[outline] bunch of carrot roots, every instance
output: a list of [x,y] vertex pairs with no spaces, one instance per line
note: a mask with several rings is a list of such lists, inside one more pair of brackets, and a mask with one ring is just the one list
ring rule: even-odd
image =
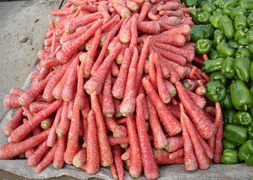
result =
[[219,103],[214,103],[207,100],[204,95],[205,88],[204,84],[209,81],[209,77],[199,67],[204,60],[201,56],[195,53],[195,44],[190,42],[190,29],[194,24],[189,14],[192,8],[187,8],[178,0],[151,0],[151,2],[140,0],[117,0],[105,1],[73,0],[65,4],[61,9],[52,11],[51,14],[58,17],[50,21],[50,26],[46,35],[44,50],[39,51],[38,55],[40,62],[37,66],[37,70],[30,73],[31,87],[26,91],[16,88],[10,89],[10,95],[6,95],[4,103],[7,108],[19,108],[13,118],[8,121],[2,130],[8,137],[8,143],[0,146],[0,159],[9,159],[21,156],[25,157],[31,166],[37,166],[35,170],[38,174],[52,162],[54,168],[62,168],[65,163],[73,165],[89,174],[96,174],[101,167],[110,167],[114,179],[124,179],[124,169],[128,170],[132,178],[139,178],[143,173],[147,179],[156,179],[159,175],[159,164],[184,164],[186,170],[207,169],[212,162],[219,163],[222,151],[222,115]]

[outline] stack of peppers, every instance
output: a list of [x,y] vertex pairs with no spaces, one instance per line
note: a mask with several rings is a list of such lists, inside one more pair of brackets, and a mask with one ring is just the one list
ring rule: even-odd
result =
[[223,153],[220,161],[225,164],[236,164],[244,161],[248,165],[253,165],[253,80],[253,0],[208,0],[204,1],[192,0],[184,0],[185,5],[195,7],[190,13],[192,18],[196,25],[191,28],[191,41],[196,42],[196,52],[199,54],[208,54],[209,60],[204,61],[202,65],[203,72],[210,73],[210,81],[206,85],[207,92],[206,96],[209,100],[220,102],[223,112],[224,130],[223,137]]

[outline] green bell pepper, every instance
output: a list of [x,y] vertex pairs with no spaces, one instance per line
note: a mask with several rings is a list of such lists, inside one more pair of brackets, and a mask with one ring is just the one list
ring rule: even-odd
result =
[[248,166],[252,166],[253,164],[253,139],[249,139],[251,140],[248,140],[244,143],[242,145],[238,153],[239,158],[240,160],[244,160],[245,162]]
[[209,39],[211,36],[212,38],[212,36],[214,32],[214,30],[211,24],[206,24],[208,25],[198,25],[204,33],[204,39]]
[[253,138],[253,122],[251,122],[248,127],[247,130],[248,134],[250,138]]
[[247,22],[247,17],[244,15],[238,15],[240,16],[236,16],[234,22],[235,29],[238,29],[239,26],[247,27],[247,23],[246,20]]
[[205,12],[200,12],[202,13],[198,14],[198,21],[202,24],[209,24],[209,18],[211,15],[211,13],[207,11],[203,11]]
[[202,7],[202,10],[205,11],[211,12],[215,10],[216,8],[216,6],[210,3],[206,2]]
[[236,49],[231,48],[229,44],[225,42],[221,42],[221,43],[217,45],[216,49],[218,53],[219,56],[225,58],[229,56],[229,57],[233,57],[234,56],[236,51],[234,50]]
[[224,99],[220,101],[220,105],[222,109],[228,109],[228,110],[233,108],[233,106],[230,94],[226,93],[228,94],[226,94]]
[[232,83],[230,85],[230,90],[232,102],[234,107],[238,110],[246,111],[253,106],[253,99],[252,95],[249,90],[248,88],[242,80],[238,79],[237,79]]
[[250,75],[252,82],[253,80],[253,62],[251,62],[250,69]]
[[232,142],[238,143],[239,144],[243,144],[247,139],[247,128],[242,126],[231,124],[226,124],[224,128],[224,131],[223,136],[228,140]]
[[214,28],[219,28],[219,20],[221,19],[222,15],[223,14],[214,14],[216,15],[212,15],[209,17],[209,21]]
[[223,153],[221,157],[221,163],[224,164],[238,164],[238,154],[236,150],[230,149],[225,149],[223,152]]
[[223,15],[228,15],[229,16],[231,12],[231,10],[234,8],[230,6],[225,6],[227,7],[223,8]]
[[212,3],[217,7],[223,9],[226,2],[230,1],[228,0],[216,0]]
[[220,29],[224,32],[225,36],[229,39],[232,39],[235,35],[235,30],[233,21],[228,17],[230,16],[224,15],[223,15],[219,21],[219,25]]
[[233,119],[233,123],[238,125],[247,126],[252,122],[252,118],[250,114],[251,113],[240,111],[239,111],[234,115]]
[[253,96],[253,86],[251,86],[250,88],[250,92]]
[[194,43],[195,42],[200,39],[204,39],[204,33],[202,29],[201,29],[199,25],[196,25],[192,27],[191,30],[191,34],[190,32],[191,38],[191,39]]
[[253,43],[249,45],[249,50],[252,54],[253,53]]
[[247,34],[247,40],[249,41],[247,41],[250,45],[253,41],[253,29],[252,29],[248,31]]
[[248,15],[247,19],[247,22],[248,26],[253,26],[253,12],[252,12]]
[[185,3],[186,7],[190,7],[197,6],[197,0],[185,0]]
[[241,47],[243,48],[238,48],[238,50],[236,52],[235,58],[244,57],[251,58],[252,56],[252,55],[249,49],[247,48],[245,48]]
[[228,7],[236,7],[238,3],[237,4],[237,0],[230,0],[226,2],[225,2],[224,6],[225,8]]
[[248,38],[244,37],[245,38],[241,38],[238,42],[238,46],[241,47],[248,47]]
[[214,15],[219,14],[223,15],[223,10],[220,8],[218,8],[211,13]]
[[208,60],[204,61],[202,64],[202,70],[207,73],[216,71],[221,70],[222,64],[224,60],[223,58],[216,58],[218,59]]
[[197,8],[199,9],[192,9],[194,10],[190,11],[190,14],[192,18],[192,20],[193,20],[195,24],[199,24],[198,18],[198,14],[203,11],[201,10],[203,9]]
[[231,19],[234,20],[236,16],[247,14],[245,13],[247,12],[246,8],[238,7],[236,7],[232,9],[230,15]]
[[225,86],[218,81],[211,81],[207,83],[206,82],[205,86],[207,90],[206,96],[209,100],[214,101],[220,101],[224,99],[226,93],[226,89]]
[[234,63],[235,70],[237,77],[243,81],[248,82],[250,77],[250,67],[251,63],[249,58],[247,57],[239,57],[235,59],[235,65]]
[[196,52],[200,54],[204,54],[209,52],[211,50],[212,46],[212,41],[208,39],[199,39],[198,41],[197,39],[196,46]]
[[235,150],[237,148],[237,144],[226,139],[223,139],[222,143],[223,141],[223,149],[225,150],[226,149],[230,149]]
[[248,29],[244,27],[238,27],[237,31],[236,29],[235,38],[234,37],[235,41],[239,41],[241,39],[246,37],[247,35],[247,33]]
[[238,47],[238,43],[233,39],[232,39],[228,41],[228,43],[230,46],[231,47],[235,49],[239,48]]
[[238,4],[238,6],[246,9],[253,9],[253,1],[245,0],[241,0]]
[[231,57],[226,57],[228,58],[225,58],[222,64],[221,72],[222,74],[223,75],[227,78],[231,78],[235,76],[235,72],[234,65],[235,59]]
[[215,59],[219,57],[217,51],[213,49],[211,49],[208,56],[210,59]]
[[226,38],[225,35],[222,30],[218,29],[217,28],[214,32],[213,39],[213,48],[217,48],[215,47],[222,42],[226,42]]
[[225,110],[222,112],[223,122],[226,124],[233,124],[233,118],[236,113],[232,110]]
[[220,71],[216,71],[212,73],[210,77],[210,81],[218,81],[222,84],[225,85],[226,83],[226,78],[222,75]]

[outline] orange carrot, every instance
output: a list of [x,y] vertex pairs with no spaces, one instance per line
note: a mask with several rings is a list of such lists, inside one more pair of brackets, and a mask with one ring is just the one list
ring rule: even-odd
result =
[[127,116],[133,114],[133,113],[135,110],[135,99],[137,96],[138,90],[138,86],[137,88],[135,83],[136,75],[136,70],[138,58],[138,51],[136,47],[134,49],[133,55],[129,69],[126,86],[126,88],[123,100],[120,106],[120,112],[121,112],[123,116]]
[[153,149],[154,153],[155,160],[157,164],[184,164],[184,157],[182,157],[175,159],[170,159],[169,157],[171,153],[168,152],[164,150],[160,149]]
[[146,17],[151,7],[152,6],[150,2],[144,2],[142,5],[141,10],[139,14],[138,21],[144,21],[144,20]]
[[116,166],[117,172],[119,179],[120,180],[124,180],[124,176],[125,174],[123,164],[123,162],[121,158],[121,148],[117,145],[118,146],[114,146],[113,149],[114,158],[114,162]]
[[119,68],[115,61],[112,63],[111,70],[111,74],[115,77],[117,77],[119,74]]
[[176,10],[178,11],[160,11],[159,14],[163,16],[164,15],[172,16],[181,17],[183,16],[183,12],[180,10]]
[[67,112],[68,104],[70,104],[66,101],[64,101],[63,104],[62,108],[61,119],[56,129],[56,131],[57,135],[61,137],[62,136],[66,134],[67,134],[70,124],[70,122],[68,118],[67,119],[67,114],[68,110]]
[[44,50],[40,50],[38,53],[38,58],[42,60],[42,59],[46,59],[50,54],[50,53]]
[[119,37],[119,39],[122,43],[126,43],[130,42],[131,38],[131,28],[132,18],[130,18],[126,23],[124,26],[123,25],[118,35]]
[[54,158],[57,145],[56,143],[52,149],[51,147],[51,149],[43,159],[37,166],[35,170],[36,173],[39,173],[44,170],[47,166],[53,162]]
[[85,164],[87,156],[87,152],[85,148],[81,148],[75,156],[74,155],[73,161],[73,165],[78,168],[83,165]]
[[131,57],[131,53],[128,47],[125,51],[124,55],[123,64],[121,66],[119,74],[116,80],[113,85],[112,92],[114,97],[120,99],[122,99],[124,97],[126,85],[127,79],[128,70],[130,63]]
[[108,6],[105,4],[101,4],[98,6],[98,10],[102,15],[104,19],[103,24],[105,24],[110,20],[110,16],[108,12]]
[[113,157],[108,141],[106,131],[106,127],[104,121],[103,116],[100,105],[99,104],[97,95],[95,93],[91,93],[91,106],[93,111],[94,111],[96,118],[96,122],[98,130],[98,136],[99,148],[101,160],[101,165],[105,167],[110,166],[113,162]]
[[48,129],[44,131],[37,135],[35,135],[21,142],[17,143],[11,143],[5,144],[0,147],[0,158],[3,159],[10,159],[34,147],[47,138],[49,133],[50,129]]
[[149,74],[149,60],[146,60],[145,63],[144,68],[144,72],[147,74]]
[[93,39],[91,46],[87,54],[84,68],[84,77],[86,77],[86,78],[90,76],[90,72],[92,67],[94,63],[94,59],[95,53],[98,47],[101,35],[101,27],[99,27],[96,32]]
[[165,149],[169,152],[174,152],[178,150],[183,147],[184,147],[184,141],[182,136],[175,136],[167,138],[168,143],[168,147]]
[[[177,81],[176,84],[175,83],[178,93],[179,97],[183,104],[187,112],[190,116],[201,136],[205,139],[207,139],[214,135],[216,131],[216,127],[215,126],[208,118],[203,112],[200,108],[195,105],[189,96],[186,90],[183,86],[181,82]],[[198,120],[201,119],[201,121]]]
[[54,119],[53,121],[53,117],[49,117],[47,118],[40,123],[40,125],[43,129],[47,129],[51,127],[53,123]]
[[60,9],[51,11],[50,14],[54,16],[66,16],[74,13],[75,12],[71,11],[70,7],[68,8]]
[[[130,152],[131,154],[130,148],[126,148],[126,150],[121,156],[121,160],[126,161],[126,160],[130,160]],[[114,147],[115,147],[115,146],[114,145]]]
[[4,98],[4,104],[6,107],[12,109],[10,108],[15,108],[20,107],[23,105],[21,104],[20,104],[19,100],[20,96],[16,95],[6,95]]
[[86,32],[84,31],[87,31],[89,27],[89,23],[88,25],[80,27],[76,30],[76,32],[71,33],[73,34],[67,34],[61,37],[60,42],[62,44],[78,37],[82,34]]
[[198,95],[195,93],[188,90],[186,90],[188,94],[194,103],[195,104],[201,109],[203,109],[205,107],[206,103],[206,99],[202,96]]
[[131,11],[126,7],[125,7],[122,5],[116,2],[113,4],[113,6],[118,14],[121,14],[119,15],[123,18],[126,18],[130,16],[131,15]]
[[169,93],[171,98],[173,98],[177,93],[175,86],[170,82],[167,80],[163,79],[164,84],[166,88]]
[[126,0],[126,4],[128,8],[132,11],[137,11],[139,8],[138,4],[135,2],[131,0]]
[[[146,120],[150,119],[149,118],[149,114],[148,107],[147,103],[146,96],[144,96],[143,100],[142,98],[142,102],[144,114],[145,121]],[[145,91],[143,85],[141,84],[139,88],[138,95],[140,94],[144,94],[145,95]]]
[[112,117],[115,113],[115,110],[113,102],[112,90],[111,85],[112,87],[111,76],[111,72],[110,69],[107,75],[106,79],[103,86],[103,95],[102,104],[103,114],[108,117]]
[[117,24],[120,20],[120,16],[118,14],[114,14],[116,15],[109,21],[105,24],[103,25],[101,30],[103,31],[101,32],[108,32],[108,29],[109,31],[112,26],[113,28],[113,25]]
[[115,99],[114,97],[113,102],[114,100],[115,112],[115,116],[117,117],[121,117],[122,115],[121,111],[120,113],[120,109],[121,101],[119,99]]
[[[14,88],[10,89],[10,93],[9,91],[10,95],[16,95],[21,96],[24,92],[22,89],[18,88]],[[32,71],[35,72],[37,71]],[[31,73],[30,72],[30,74],[31,74]],[[30,76],[30,75],[29,74],[29,76]],[[31,79],[31,81],[32,81],[32,80]]]
[[175,135],[181,132],[181,127],[179,122],[171,113],[166,106],[162,101],[159,96],[155,91],[150,82],[145,78],[143,78],[142,82],[146,92],[152,103],[156,108],[158,114],[167,133],[171,136]]
[[9,142],[19,142],[28,134],[38,125],[39,125],[42,120],[43,120],[56,110],[62,105],[62,101],[57,100],[51,104],[46,108],[42,110],[33,116],[33,118],[26,123],[22,125],[17,128],[12,132],[10,137],[8,139]]
[[137,25],[138,31],[149,34],[156,35],[154,34],[159,34],[161,30],[160,24],[156,21],[138,21]]
[[8,136],[11,135],[11,134],[16,128],[22,124],[23,112],[24,112],[23,108],[20,108],[11,119],[7,122],[3,128],[3,130],[4,134]]
[[158,120],[158,117],[155,108],[152,104],[148,97],[147,100],[149,116],[149,122],[151,127],[152,133],[154,137],[154,144],[155,148],[164,149],[162,148],[167,148],[168,144],[169,144],[167,140],[160,124]]
[[80,120],[80,116],[79,103],[77,98],[75,98],[73,110],[73,116],[70,125],[68,136],[67,146],[66,150],[64,154],[64,159],[67,164],[71,164],[73,163],[73,159],[76,154],[78,151],[78,142],[79,138]]
[[63,110],[62,105],[57,111],[55,118],[53,122],[53,124],[50,131],[47,141],[47,145],[51,147],[54,147],[52,146],[56,143],[57,139],[56,129],[59,124],[61,120],[62,108]]
[[96,74],[89,79],[85,84],[84,87],[87,93],[90,94],[93,92],[97,93],[98,94],[101,92],[103,83],[104,82],[108,72],[114,60],[117,56],[121,49],[121,44],[119,43],[118,42],[112,53],[109,54],[104,60],[100,67],[97,69]]
[[184,46],[186,41],[184,36],[179,34],[175,34],[171,35],[160,35],[152,36],[150,39],[153,41],[162,43],[171,45],[180,47]]
[[158,60],[154,58],[158,58],[157,55],[158,54],[152,53],[149,55],[149,79],[151,83],[155,90],[157,90],[157,76],[156,72],[157,66],[155,70],[155,62]]
[[135,120],[133,116],[127,116],[127,128],[129,137],[130,149],[130,160],[131,162],[129,168],[129,174],[134,178],[138,178],[141,176],[142,170],[142,161],[140,145],[139,138],[137,134],[137,132]]
[[148,13],[148,18],[154,21],[158,21],[159,17],[157,14],[158,10],[157,12],[157,8],[158,4],[153,5],[153,3]]
[[[137,97],[137,108],[136,112],[137,112],[136,122],[138,134],[140,141],[140,143],[142,158],[144,173],[147,179],[155,179],[159,176],[159,172],[158,167],[155,161],[151,145],[149,139],[146,129],[145,121],[143,111],[141,100],[144,96],[143,94],[142,94]],[[131,163],[131,158],[130,161]]]
[[66,149],[66,137],[67,137],[65,134],[64,136],[58,137],[57,136],[57,141],[56,145],[57,144],[56,148],[53,162],[53,166],[55,169],[59,169],[62,168],[65,162],[64,161],[64,153]]
[[162,11],[175,10],[179,9],[180,5],[179,3],[173,2],[167,2],[166,4],[158,6],[157,9],[158,11]]
[[184,149],[182,148],[170,154],[170,156],[169,156],[171,160],[173,160],[184,156]]
[[95,115],[95,113],[91,110],[88,115],[88,125],[87,144],[87,161],[85,165],[80,167],[80,168],[85,170],[88,174],[95,174],[99,171],[100,165],[99,144],[98,146],[98,132],[96,124]]
[[36,150],[28,159],[28,161],[27,159],[29,165],[31,166],[35,166],[39,163],[41,159],[47,151],[49,148],[49,146],[47,146],[47,140],[46,140],[40,144]]

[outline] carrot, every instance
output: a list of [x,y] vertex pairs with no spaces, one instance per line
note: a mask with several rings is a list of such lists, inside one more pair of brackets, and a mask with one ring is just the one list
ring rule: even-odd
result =
[[29,106],[30,111],[33,113],[37,113],[42,110],[46,108],[50,103],[46,102],[33,101]]
[[106,131],[106,127],[103,118],[103,116],[100,105],[99,104],[97,95],[95,93],[91,93],[91,106],[93,111],[94,111],[96,118],[96,122],[98,130],[98,136],[99,148],[101,159],[101,165],[105,167],[110,166],[113,162],[113,158],[112,154],[107,137]]
[[131,38],[131,30],[132,18],[130,18],[126,23],[124,26],[123,25],[118,35],[119,36],[119,40],[123,43],[127,43],[130,42]]
[[[155,161],[151,145],[149,139],[146,129],[145,122],[142,105],[141,100],[144,96],[143,94],[142,94],[138,96],[136,101],[137,107],[136,113],[137,112],[136,122],[138,134],[139,137],[141,150],[144,173],[147,179],[155,179],[159,176],[159,172],[158,167]],[[131,158],[130,161],[131,163]]]
[[153,53],[152,52],[149,56],[149,79],[151,83],[155,90],[157,90],[157,76],[155,66],[155,61],[156,63],[158,56],[157,58],[157,54]]
[[46,108],[41,111],[33,116],[33,118],[26,123],[20,126],[13,131],[11,135],[8,139],[9,142],[19,142],[30,132],[38,125],[39,125],[42,120],[43,120],[56,110],[62,105],[62,102],[58,100],[51,104]]
[[[36,80],[37,75],[38,77],[39,71],[33,71],[29,74],[29,78],[32,82],[35,78]],[[17,94],[16,93],[16,95],[17,95]],[[20,95],[21,95],[21,94],[20,93]]]
[[[9,91],[10,95],[16,95],[21,96],[24,92],[22,89],[18,88],[14,88],[10,89],[10,93]],[[35,72],[37,71],[32,71]],[[31,79],[31,81],[32,81],[32,80]]]
[[63,8],[65,9],[60,9],[51,11],[50,14],[53,16],[66,16],[74,13],[73,10],[72,12],[70,8]]
[[128,43],[126,44],[122,44],[122,48],[118,55],[116,59],[116,63],[118,64],[122,64],[122,62],[124,58],[124,54],[127,47],[129,46]]
[[184,87],[190,91],[194,91],[198,86],[198,84],[197,80],[187,79],[186,79],[182,82],[184,86]]
[[198,95],[195,93],[188,90],[186,90],[188,94],[194,103],[195,104],[201,109],[203,109],[205,107],[206,103],[206,99],[202,96]]
[[158,5],[157,4],[153,5],[153,3],[148,13],[148,18],[154,21],[158,21],[159,17],[157,14],[158,10],[157,12],[157,7]]
[[137,134],[137,131],[134,117],[132,116],[127,116],[127,128],[129,137],[130,149],[130,160],[131,162],[129,168],[129,174],[134,178],[138,178],[141,176],[142,170],[142,161],[140,145],[139,138]]
[[137,88],[135,82],[136,74],[136,70],[138,58],[138,52],[137,48],[134,48],[133,56],[131,62],[130,67],[129,65],[129,70],[127,79],[126,88],[123,100],[120,106],[120,111],[124,117],[132,114],[134,112],[135,108],[135,99],[137,96],[138,90],[138,86]]
[[[178,119],[180,119],[180,110],[176,107],[175,106],[173,103],[169,103],[168,106],[168,108],[173,115]],[[172,98],[172,102],[174,99],[175,98]]]
[[110,167],[111,171],[111,173],[114,179],[116,180],[120,179],[118,177],[116,166],[114,162]]
[[67,114],[68,110],[67,112],[68,104],[70,104],[66,101],[64,101],[63,104],[62,108],[61,119],[56,129],[56,131],[57,135],[61,137],[62,136],[66,134],[67,134],[70,124],[70,122],[68,118],[67,119]]
[[46,59],[50,54],[50,53],[44,50],[40,50],[38,53],[38,58],[42,60],[42,59]]
[[23,108],[20,108],[20,109],[16,111],[15,115],[4,125],[3,130],[4,134],[8,136],[11,135],[11,134],[16,128],[22,124],[23,112],[24,112]]
[[152,36],[150,39],[150,40],[161,43],[168,44],[173,46],[177,46],[180,47],[184,46],[186,41],[184,36],[179,34],[175,34],[171,35],[160,35]]
[[47,118],[40,123],[40,125],[43,129],[47,129],[51,127],[53,123],[54,119],[53,121],[53,117],[49,117]]
[[[87,104],[89,107],[88,103],[89,105],[88,99],[85,93],[84,88],[84,83],[83,76],[84,72],[81,70],[81,72],[80,70],[78,74],[77,77],[78,75],[77,88],[77,92],[76,96],[77,96],[80,98],[78,99],[79,103],[79,109],[81,110],[87,107]],[[84,63],[81,63],[80,69],[82,69],[84,68]]]
[[70,125],[68,136],[67,146],[66,150],[64,154],[64,159],[67,164],[72,164],[74,156],[77,154],[78,150],[79,131],[80,127],[80,117],[79,102],[77,98],[75,98],[73,110],[73,116]]
[[117,77],[119,73],[119,68],[115,61],[112,63],[111,70],[111,74],[115,77]]
[[90,94],[93,92],[97,93],[98,94],[101,92],[103,83],[105,80],[107,74],[114,60],[117,56],[121,49],[121,44],[119,43],[118,42],[112,53],[109,54],[104,60],[100,67],[97,69],[96,74],[89,79],[85,84],[84,87],[87,93]]
[[177,93],[175,86],[170,82],[168,80],[164,79],[163,78],[163,82],[166,88],[169,93],[171,98],[173,98]]
[[85,171],[89,174],[95,174],[99,171],[100,165],[99,144],[98,146],[98,132],[95,120],[95,113],[91,110],[88,115],[88,124],[87,143],[87,160],[86,165],[80,167],[81,169],[85,169]]
[[19,100],[20,96],[16,95],[6,95],[4,98],[4,104],[6,107],[12,109],[10,108],[15,108],[20,107],[23,105],[21,104],[20,104]]
[[112,90],[111,86],[112,86],[111,78],[111,74],[110,69],[107,75],[106,79],[103,86],[103,95],[102,104],[103,114],[108,117],[112,117],[115,113],[115,110],[113,102]]
[[[119,35],[117,35],[117,36],[113,38],[111,42],[109,43],[108,48],[108,53],[107,51],[108,54],[112,52],[113,48],[115,48],[116,45],[119,41],[120,43]],[[124,27],[123,25],[122,27]]]
[[36,146],[44,140],[46,139],[49,133],[50,129],[48,129],[44,131],[37,135],[35,135],[23,141],[16,143],[11,143],[5,144],[0,147],[0,158],[3,159],[10,159]]
[[138,31],[149,34],[154,34],[152,35],[159,34],[161,30],[160,24],[156,21],[138,21],[137,25]]
[[114,146],[113,149],[114,158],[114,162],[116,166],[117,172],[119,179],[120,180],[124,180],[124,176],[125,174],[123,164],[123,162],[121,158],[121,148],[118,146]]
[[126,148],[125,152],[121,155],[121,160],[126,161],[126,160],[130,160],[130,151],[131,153],[130,148]]
[[113,85],[112,92],[113,96],[116,98],[122,99],[124,97],[126,85],[127,79],[128,70],[130,63],[131,57],[131,53],[128,47],[125,51],[124,55],[123,64],[121,66],[119,74],[116,80]]
[[184,143],[183,136],[175,136],[167,138],[168,143],[168,147],[165,149],[169,152],[174,152],[178,150],[183,147],[184,147]]
[[105,122],[108,128],[109,129],[113,132],[113,136],[117,138],[123,138],[127,136],[127,131],[125,127],[117,124],[113,117],[105,117]]
[[67,34],[61,37],[60,42],[62,44],[78,37],[82,34],[86,32],[84,31],[87,31],[89,27],[89,23],[88,25],[77,28],[76,32],[74,32],[71,34]]
[[137,11],[139,8],[138,4],[135,2],[131,0],[126,0],[126,4],[128,8],[132,11]]
[[194,80],[196,70],[196,66],[194,66],[191,70],[190,75],[190,79]]
[[68,102],[72,100],[74,97],[74,89],[76,88],[77,78],[77,66],[79,63],[79,57],[82,52],[79,52],[77,56],[73,59],[73,61],[71,65],[71,68],[69,72],[68,77],[65,83],[62,91],[61,96],[64,101],[68,101]]
[[31,166],[35,166],[39,163],[41,159],[47,151],[49,148],[49,146],[47,146],[47,140],[44,141],[40,144],[36,150],[27,160],[29,165]]
[[60,51],[56,54],[56,57],[61,63],[65,63],[69,61],[70,57],[75,53],[82,44],[84,42],[90,38],[94,34],[98,27],[102,24],[102,20],[97,20],[87,31],[77,38],[71,43],[67,45]]
[[167,104],[170,102],[171,98],[169,92],[165,86],[164,82],[163,81],[162,73],[160,65],[158,59],[158,55],[156,54],[153,55],[156,56],[155,61],[156,68],[157,72],[157,82],[158,92],[163,102]]
[[148,13],[152,6],[150,2],[144,2],[142,5],[141,10],[139,14],[139,15],[138,21],[144,21],[144,20],[146,17]]
[[120,109],[121,101],[119,99],[115,99],[114,97],[113,102],[114,100],[115,112],[115,116],[117,117],[121,117],[122,115],[121,111],[120,113]]
[[180,10],[176,10],[178,11],[160,11],[159,14],[163,16],[164,15],[173,16],[182,17],[183,16],[183,12]]
[[158,6],[157,9],[158,11],[162,11],[175,10],[179,9],[180,5],[179,3],[173,2],[167,2],[166,4]]
[[98,47],[101,35],[101,27],[99,27],[96,32],[90,48],[87,54],[87,55],[84,68],[84,77],[86,77],[86,78],[90,76],[90,72],[92,67],[94,63],[94,59],[95,53]]
[[172,45],[168,44],[166,44],[158,42],[152,42],[152,44],[156,47],[164,50],[169,51],[176,54],[183,56],[185,58],[186,58],[187,61],[192,61],[194,57],[195,54],[194,51],[190,51],[176,47]]
[[40,173],[42,171],[52,162],[53,162],[56,148],[57,146],[57,144],[52,148],[51,149],[43,159],[37,166],[35,170],[36,173]]
[[123,18],[126,18],[130,16],[131,15],[131,11],[126,7],[125,7],[122,5],[116,2],[113,4],[113,6],[118,14],[121,14],[119,15]]
[[[55,37],[55,41],[53,37],[45,39],[44,41],[44,45],[47,47],[51,47],[53,43],[54,42],[55,42],[59,43],[61,38],[62,37],[57,36],[59,37]],[[50,50],[52,52],[50,54],[53,52]]]
[[[109,31],[110,29],[111,28],[120,21],[120,16],[117,14],[113,13],[110,18],[110,19],[107,23],[103,24],[102,29],[101,29],[103,33],[105,33]],[[112,17],[114,18],[111,18]]]
[[170,156],[169,156],[171,160],[173,160],[184,156],[184,148],[182,148],[170,154]]
[[151,127],[152,133],[154,137],[154,144],[155,148],[157,148],[162,149],[167,147],[168,146],[168,142],[163,131],[161,126],[158,120],[158,117],[155,108],[152,104],[148,97],[147,100],[149,116],[149,122]]
[[[215,142],[214,155],[213,159],[216,164],[220,164],[221,160],[221,158],[223,147],[222,141],[223,133],[223,122],[224,121],[220,120],[219,122],[217,133],[215,137]],[[222,115],[221,117],[220,114],[217,112],[216,116],[220,118],[220,119],[222,119]]]
[[112,146],[124,144],[128,144],[129,142],[129,141],[128,137],[122,138],[116,138],[112,135],[111,135],[109,136],[108,137],[108,141],[110,146]]
[[149,60],[146,60],[145,62],[144,69],[144,73],[149,74]]
[[205,86],[199,86],[195,91],[197,95],[204,96],[207,92],[207,88],[206,90]]
[[[203,112],[199,107],[195,105],[188,94],[186,90],[183,86],[181,82],[177,81],[179,82],[176,82],[176,86],[180,100],[181,100],[188,114],[189,114],[193,121],[196,127],[200,134],[204,139],[208,139],[209,138],[215,134],[216,130],[215,126],[210,120]],[[201,119],[201,121],[198,120]]]
[[87,156],[87,152],[85,148],[81,148],[75,156],[74,155],[73,161],[73,165],[78,168],[83,165],[85,164]]
[[162,101],[159,96],[155,91],[150,82],[145,78],[143,78],[142,81],[142,83],[148,96],[150,99],[150,100],[155,107],[157,111],[158,115],[161,120],[164,127],[167,133],[171,136],[175,135],[181,132],[181,127],[179,122],[171,113],[166,106]]
[[160,149],[153,149],[155,160],[157,164],[184,164],[184,158],[182,157],[175,159],[170,159],[170,154],[172,154],[164,150]]

